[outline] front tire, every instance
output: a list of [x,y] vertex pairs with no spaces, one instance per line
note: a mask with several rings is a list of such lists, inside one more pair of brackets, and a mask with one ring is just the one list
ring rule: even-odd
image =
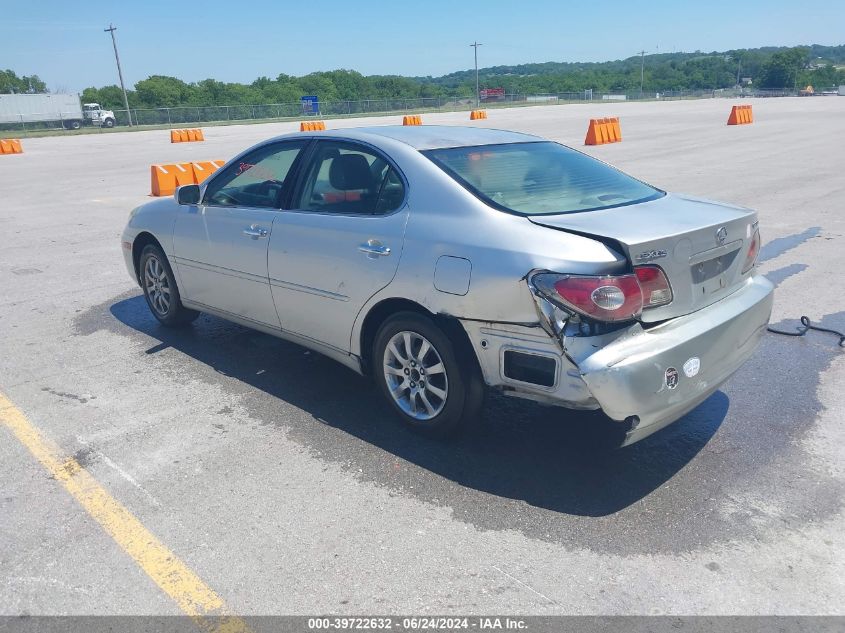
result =
[[457,351],[458,345],[429,318],[415,312],[401,312],[390,317],[380,328],[375,338],[372,359],[373,372],[382,395],[404,424],[417,432],[434,437],[445,437],[458,433],[479,415],[483,402],[484,386],[476,363],[468,361],[460,362]]
[[163,251],[157,246],[150,244],[145,247],[141,254],[139,265],[139,279],[147,304],[156,319],[164,325],[170,327],[175,327],[185,325],[193,321],[199,316],[199,312],[185,308],[181,302],[179,291],[175,281],[175,276]]
[[115,125],[115,120],[110,118],[108,118],[103,122],[103,126],[107,128],[113,128]]

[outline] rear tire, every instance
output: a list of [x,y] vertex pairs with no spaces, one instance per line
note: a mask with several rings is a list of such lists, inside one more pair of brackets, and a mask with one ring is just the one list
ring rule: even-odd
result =
[[194,321],[201,313],[186,308],[182,305],[179,292],[172,269],[163,251],[157,245],[149,244],[142,251],[139,263],[139,279],[148,306],[157,320],[167,327],[174,327],[183,326]]
[[459,359],[460,343],[453,340],[430,319],[415,312],[400,312],[388,318],[381,326],[375,337],[372,356],[373,375],[384,398],[405,425],[417,432],[430,437],[445,437],[457,434],[479,416],[483,404],[484,384],[476,363]]

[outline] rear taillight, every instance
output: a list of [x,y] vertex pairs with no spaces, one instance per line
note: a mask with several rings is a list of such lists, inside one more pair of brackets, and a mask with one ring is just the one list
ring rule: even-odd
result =
[[665,305],[671,302],[673,297],[671,288],[667,278],[664,272],[659,266],[652,265],[636,266],[634,270],[642,292],[643,298],[643,307],[646,308]]
[[532,284],[545,296],[563,307],[598,320],[611,322],[631,320],[642,312],[642,294],[636,276],[632,274],[617,276],[575,276],[543,273],[532,277]]
[[581,276],[547,273],[539,273],[532,277],[531,284],[538,292],[560,307],[597,320],[608,322],[629,321],[639,316],[644,308],[664,305],[672,301],[672,291],[664,272],[657,266],[648,265],[635,267],[635,273],[615,276]]
[[751,270],[756,264],[760,250],[761,240],[759,230],[755,230],[754,234],[753,234],[744,265],[743,264],[742,274],[744,274]]

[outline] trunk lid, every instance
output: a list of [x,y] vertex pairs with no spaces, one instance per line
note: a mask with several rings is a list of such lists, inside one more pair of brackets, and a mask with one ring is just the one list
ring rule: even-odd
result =
[[661,198],[640,204],[568,214],[527,216],[531,222],[546,227],[617,242],[633,265],[652,263],[661,267],[668,278],[673,292],[672,302],[664,306],[644,309],[641,321],[656,322],[690,313],[712,304],[735,291],[750,273],[741,274],[750,242],[757,223],[756,213],[748,209],[676,194],[668,194]]

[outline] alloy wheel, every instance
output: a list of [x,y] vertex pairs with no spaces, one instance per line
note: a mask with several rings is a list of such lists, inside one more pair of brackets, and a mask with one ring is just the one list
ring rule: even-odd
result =
[[154,256],[149,256],[146,261],[144,271],[145,288],[151,305],[158,314],[163,316],[167,314],[170,308],[171,298],[171,290],[170,281],[166,270],[160,260]]
[[430,341],[418,333],[411,331],[400,331],[392,337],[385,348],[383,362],[383,373],[390,393],[394,401],[404,413],[419,421],[431,420],[443,410],[448,396],[448,378],[442,358]]

